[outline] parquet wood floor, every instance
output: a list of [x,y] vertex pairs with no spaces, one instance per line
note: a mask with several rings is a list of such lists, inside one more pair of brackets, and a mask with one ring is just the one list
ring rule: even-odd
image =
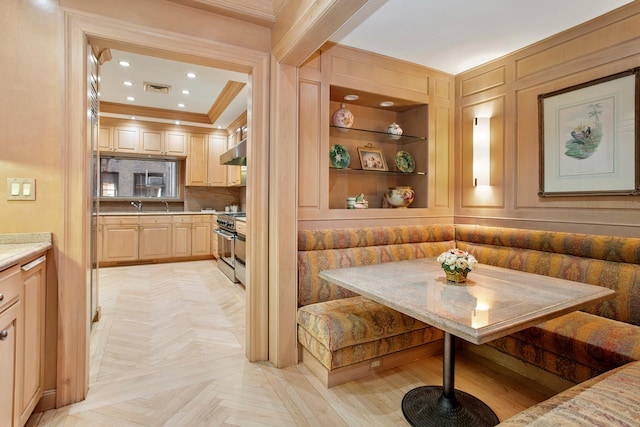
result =
[[[243,426],[406,426],[400,406],[403,395],[412,388],[426,384],[441,384],[442,357],[434,357],[339,386],[327,389],[302,364],[284,369],[278,369],[265,362],[249,363],[244,355],[244,287],[232,284],[211,261],[190,262],[106,268],[100,270],[100,299],[102,319],[93,329],[91,338],[90,389],[85,401],[59,409],[33,415],[27,425],[40,427]],[[474,356],[459,352],[456,367],[456,387],[482,398],[502,420],[552,395],[550,391]]]

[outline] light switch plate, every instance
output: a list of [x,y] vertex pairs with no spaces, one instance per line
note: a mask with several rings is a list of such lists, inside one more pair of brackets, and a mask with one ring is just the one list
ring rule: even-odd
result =
[[7,178],[7,200],[11,201],[22,200],[35,200],[35,178]]

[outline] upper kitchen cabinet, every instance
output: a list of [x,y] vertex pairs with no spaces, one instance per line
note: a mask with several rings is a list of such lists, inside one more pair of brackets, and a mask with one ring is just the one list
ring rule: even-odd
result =
[[134,122],[120,119],[102,118],[101,123],[98,144],[100,151],[104,153],[135,154],[151,155],[182,158],[186,157],[188,149],[187,132],[173,129],[171,125],[153,124],[138,121]]
[[186,165],[187,169],[186,186],[226,186],[226,166],[220,164],[220,156],[226,149],[226,136],[222,131],[210,134],[206,133],[189,133],[189,154]]
[[[333,220],[344,225],[366,219],[371,226],[392,219],[408,223],[427,216],[440,217],[453,214],[451,195],[453,188],[452,162],[454,76],[421,66],[339,45],[327,44],[301,67],[299,75],[299,195],[299,221],[325,222],[328,227]],[[416,194],[408,209],[391,208],[384,195],[392,187],[411,187]],[[353,122],[335,126],[332,117],[342,106],[351,111]],[[347,209],[347,197],[355,197],[363,193],[368,205],[367,209]],[[402,129],[402,135],[390,134],[390,126],[396,124]]]

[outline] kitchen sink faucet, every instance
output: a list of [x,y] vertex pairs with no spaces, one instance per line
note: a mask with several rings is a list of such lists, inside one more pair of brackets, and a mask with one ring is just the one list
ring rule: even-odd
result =
[[142,202],[140,201],[137,203],[133,201],[132,200],[131,205],[133,205],[140,213],[142,210]]

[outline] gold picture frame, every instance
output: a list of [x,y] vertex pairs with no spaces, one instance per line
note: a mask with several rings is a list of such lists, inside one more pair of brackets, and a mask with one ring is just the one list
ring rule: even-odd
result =
[[383,152],[379,149],[368,145],[363,147],[357,147],[358,152],[361,164],[362,170],[367,170],[386,171],[388,170],[385,158]]

